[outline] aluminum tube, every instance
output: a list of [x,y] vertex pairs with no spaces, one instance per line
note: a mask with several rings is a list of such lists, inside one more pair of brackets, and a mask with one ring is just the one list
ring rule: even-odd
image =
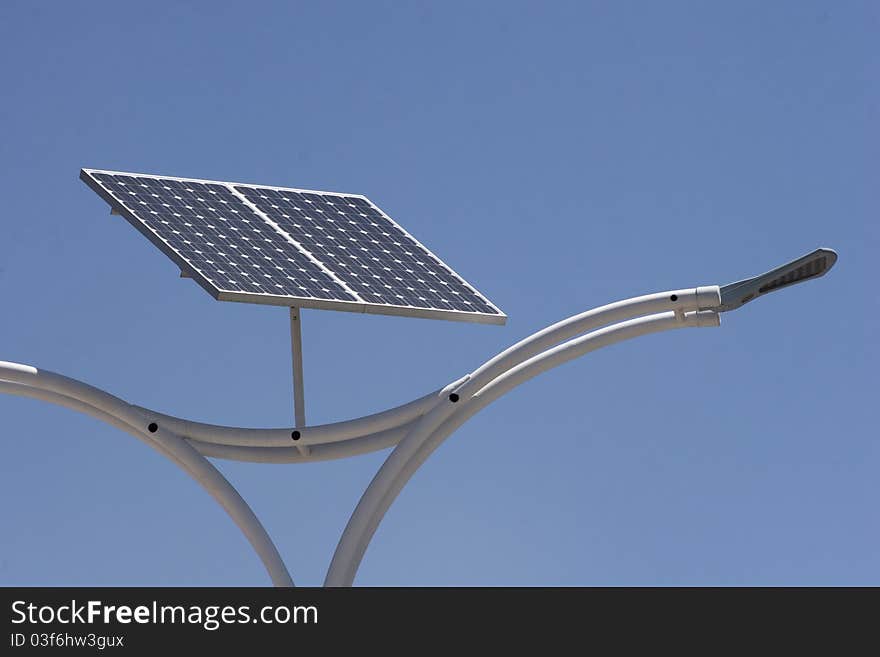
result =
[[[360,455],[392,447],[402,440],[409,428],[409,424],[376,433],[338,442],[320,445],[311,450],[311,456],[305,457],[294,447],[254,447],[223,445],[188,439],[189,443],[199,451],[203,456],[245,462],[283,464],[331,460]],[[155,444],[138,429],[86,403],[64,395],[22,384],[0,380],[0,394],[8,394],[38,399],[88,415],[105,422],[143,441],[151,447],[156,448]],[[173,457],[163,452],[169,459]],[[183,466],[175,460],[176,464]]]
[[[423,414],[435,404],[438,398],[445,397],[449,391],[460,385],[468,377],[462,377],[441,389],[408,403],[382,412],[352,420],[303,428],[298,443],[311,446],[347,440],[376,433],[409,423]],[[291,428],[267,429],[256,429],[214,425],[186,420],[139,407],[134,407],[181,435],[202,442],[229,445],[264,447],[286,447],[292,445]]]
[[151,435],[164,447],[187,465],[187,469],[196,481],[203,486],[226,511],[248,540],[262,561],[267,570],[273,585],[277,587],[293,587],[294,583],[277,549],[260,521],[238,492],[210,462],[183,439],[161,428]]
[[[70,397],[46,390],[13,382],[0,380],[0,394],[7,394],[37,399],[91,416],[129,434],[153,448],[158,448],[147,435],[142,433],[138,428],[133,427],[127,423],[86,403]],[[168,454],[163,453],[166,457],[171,458]]]
[[306,427],[304,392],[303,358],[301,329],[301,308],[291,307],[289,313],[291,346],[292,362],[292,374],[294,401],[294,409],[295,427],[300,428]]
[[130,426],[134,430],[149,431],[143,434],[149,440],[149,444],[176,463],[195,479],[224,509],[249,541],[266,568],[274,586],[293,586],[293,582],[276,548],[262,524],[237,491],[213,465],[182,438],[159,425],[154,432],[148,430],[140,413],[124,401],[91,386],[51,372],[41,371],[29,366],[0,361],[0,379],[48,391],[63,397],[68,397],[113,417]]
[[232,445],[222,445],[192,440],[188,440],[203,456],[246,462],[283,464],[321,461],[337,459],[364,454],[393,447],[406,435],[411,425],[403,425],[365,436],[311,447],[309,456],[303,456],[295,447],[251,447]]
[[[684,312],[720,304],[720,294],[716,285],[682,290],[673,290],[639,297],[610,304],[579,314],[555,324],[512,346],[475,371],[473,375],[463,377],[445,387],[399,407],[353,420],[302,428],[297,445],[311,446],[365,436],[408,423],[428,412],[443,397],[467,383],[469,388],[460,392],[475,391],[490,381],[500,372],[529,357],[568,338],[596,327],[626,318],[667,310],[680,310]],[[142,411],[182,436],[202,442],[229,445],[284,448],[291,444],[291,428],[253,429],[214,425],[186,420],[138,407]],[[476,383],[470,385],[469,378],[479,376]]]
[[685,313],[717,307],[721,303],[719,286],[705,286],[680,290],[673,290],[627,299],[589,310],[556,323],[522,340],[491,359],[472,373],[463,385],[470,391],[475,392],[515,365],[568,339],[599,327],[640,316],[667,311],[678,311]]
[[339,542],[325,580],[325,586],[351,586],[366,549],[381,520],[399,493],[418,468],[442,442],[449,435],[474,414],[502,395],[539,374],[602,347],[643,335],[677,328],[720,325],[717,313],[709,311],[690,313],[682,317],[673,312],[660,313],[627,321],[598,330],[565,343],[529,359],[501,375],[458,408],[456,412],[423,440],[412,457],[392,476],[390,470],[382,477],[383,471],[392,459],[387,459],[362,497]]
[[45,370],[39,370],[31,366],[0,361],[0,379],[43,389],[76,399],[121,419],[138,428],[145,428],[149,422],[140,411],[123,400],[88,384]]
[[[720,305],[720,289],[717,285],[678,290],[671,290],[623,300],[584,312],[556,323],[524,339],[491,359],[468,376],[462,384],[454,389],[457,401],[465,401],[503,372],[568,338],[620,320],[663,311],[671,311],[683,317],[688,312]],[[398,445],[377,473],[361,500],[371,505],[378,504],[374,487],[387,488],[406,463],[417,451],[423,440],[439,426],[456,410],[456,403],[441,399],[413,425],[413,429]],[[362,523],[360,502],[355,512]]]

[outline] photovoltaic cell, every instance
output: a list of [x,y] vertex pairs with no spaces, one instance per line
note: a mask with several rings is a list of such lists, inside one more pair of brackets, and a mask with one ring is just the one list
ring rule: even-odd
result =
[[363,196],[84,169],[80,177],[115,209],[217,299],[494,323],[504,323],[506,315]]

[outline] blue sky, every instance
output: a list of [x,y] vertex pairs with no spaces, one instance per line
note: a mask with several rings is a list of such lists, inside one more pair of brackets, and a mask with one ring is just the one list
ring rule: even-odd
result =
[[[880,584],[880,459],[875,416],[880,318],[876,289],[880,83],[880,9],[872,2],[476,2],[80,3],[6,1],[0,8],[2,215],[0,219],[0,358],[65,373],[157,410],[213,423],[280,427],[292,423],[289,340],[284,308],[215,302],[80,182],[80,166],[366,194],[509,314],[507,327],[305,310],[303,314],[307,409],[312,424],[348,419],[403,403],[461,376],[510,344],[559,319],[622,298],[671,288],[732,282],[824,245],[837,249],[841,259],[828,277],[770,296],[724,317],[721,329],[665,333],[599,351],[522,386],[469,421],[416,474],[378,530],[355,582],[360,585],[603,585]],[[90,418],[31,399],[1,397],[0,585],[265,585],[269,578],[236,527],[198,486],[147,446]],[[319,585],[347,518],[386,452],[305,466],[218,463],[267,526],[298,584]]]

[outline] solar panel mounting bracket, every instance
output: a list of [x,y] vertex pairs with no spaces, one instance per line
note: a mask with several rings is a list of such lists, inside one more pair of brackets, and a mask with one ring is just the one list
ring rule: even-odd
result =
[[308,446],[300,443],[300,432],[306,425],[303,360],[303,355],[301,329],[302,317],[301,309],[296,307],[290,307],[289,312],[293,390],[294,396],[294,414],[295,428],[290,434],[301,454],[308,456],[310,452]]

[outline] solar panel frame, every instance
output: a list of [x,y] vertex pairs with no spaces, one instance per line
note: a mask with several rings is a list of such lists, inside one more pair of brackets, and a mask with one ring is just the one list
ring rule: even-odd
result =
[[[97,169],[82,168],[79,177],[114,210],[131,224],[155,246],[178,266],[182,272],[192,278],[216,300],[343,311],[360,313],[415,317],[500,325],[506,322],[507,316],[484,295],[368,198],[364,195],[356,194],[234,182]],[[106,190],[97,178],[97,174],[223,186],[232,193],[268,224],[350,293],[357,297],[357,301],[334,300],[263,293],[255,293],[224,289],[212,282],[197,270],[141,218],[135,210]],[[385,304],[365,301],[286,231],[282,229],[264,212],[239,191],[237,187],[336,197],[361,199],[387,221],[443,267],[497,313],[431,308],[401,304]]]

